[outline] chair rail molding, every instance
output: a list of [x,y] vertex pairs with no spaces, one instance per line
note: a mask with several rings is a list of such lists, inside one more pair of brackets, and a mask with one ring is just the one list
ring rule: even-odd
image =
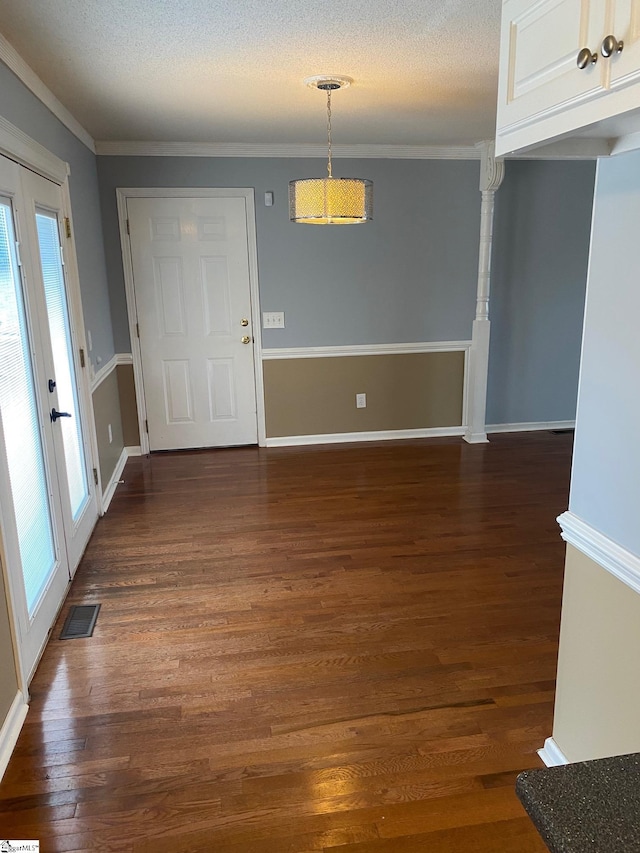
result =
[[481,214],[476,313],[472,329],[472,341],[469,360],[469,388],[467,429],[463,439],[469,443],[483,443],[488,441],[485,424],[490,334],[489,307],[491,262],[495,200],[495,192],[499,189],[504,177],[504,161],[495,157],[495,141],[488,141],[481,144],[482,155],[480,181],[481,203]]
[[560,526],[562,539],[574,547],[637,593],[640,593],[640,556],[634,554],[614,541],[569,510],[558,516],[557,521]]

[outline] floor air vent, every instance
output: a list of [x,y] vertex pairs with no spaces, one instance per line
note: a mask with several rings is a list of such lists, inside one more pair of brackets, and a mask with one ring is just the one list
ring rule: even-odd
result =
[[59,639],[70,639],[91,637],[94,629],[101,605],[97,604],[95,605],[76,605],[71,607]]

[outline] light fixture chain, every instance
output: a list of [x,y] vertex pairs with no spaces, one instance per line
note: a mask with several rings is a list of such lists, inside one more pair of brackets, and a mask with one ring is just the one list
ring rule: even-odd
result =
[[328,121],[327,126],[328,148],[328,177],[332,179],[332,149],[331,126],[331,88],[327,88],[327,117]]

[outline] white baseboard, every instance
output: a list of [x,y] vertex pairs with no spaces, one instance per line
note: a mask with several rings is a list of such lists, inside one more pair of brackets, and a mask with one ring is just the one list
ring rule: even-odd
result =
[[103,493],[102,504],[102,511],[104,515],[107,511],[114,494],[128,458],[127,448],[124,447],[114,469],[113,473],[107,486]]
[[24,697],[21,691],[18,691],[0,730],[0,781],[2,780],[23,725],[29,708],[28,704],[24,701]]
[[467,433],[463,435],[463,439],[469,444],[488,443],[487,433]]
[[322,444],[350,443],[387,440],[395,440],[425,438],[453,436],[463,436],[466,426],[416,429],[323,434],[266,438],[266,447],[299,446]]
[[562,766],[570,763],[553,738],[550,737],[545,740],[544,747],[537,751],[538,755],[546,766],[549,767]]
[[567,420],[565,421],[539,422],[528,422],[486,425],[486,433],[499,433],[529,431],[562,430],[575,428],[575,420]]
[[142,455],[142,450],[140,446],[127,446],[123,449],[125,449],[128,457],[136,457]]

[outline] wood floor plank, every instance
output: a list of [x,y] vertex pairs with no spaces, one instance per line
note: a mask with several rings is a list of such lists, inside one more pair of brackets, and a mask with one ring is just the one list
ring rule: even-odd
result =
[[[572,435],[535,433],[495,436],[488,445],[470,446],[458,439],[299,448],[247,448],[158,454],[129,461],[108,513],[98,524],[32,684],[32,706],[0,789],[0,835],[41,839],[44,851],[113,851],[117,853],[315,853],[339,850],[343,853],[541,853],[545,849],[513,792],[517,772],[540,764],[535,752],[551,732],[564,552],[555,517],[567,507]],[[56,639],[70,604],[102,603],[93,638],[70,641]]]

